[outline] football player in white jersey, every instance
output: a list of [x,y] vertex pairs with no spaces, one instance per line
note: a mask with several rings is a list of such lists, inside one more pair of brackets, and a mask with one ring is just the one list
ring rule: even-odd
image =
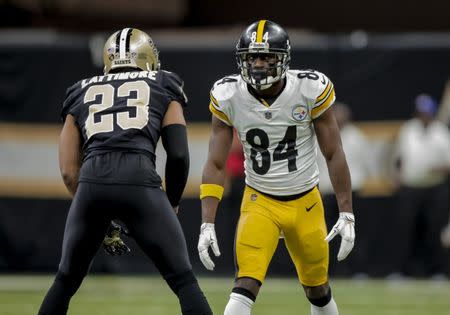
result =
[[[353,248],[355,236],[349,171],[342,147],[337,124],[331,108],[335,99],[334,85],[324,74],[311,70],[289,70],[290,54],[290,43],[286,31],[276,23],[266,20],[260,20],[250,25],[242,34],[237,44],[236,56],[240,75],[226,77],[216,82],[211,91],[212,133],[210,138],[208,159],[204,167],[200,196],[202,203],[202,223],[198,246],[200,258],[207,269],[212,270],[215,266],[208,253],[209,246],[216,257],[220,255],[214,225],[217,207],[222,197],[226,162],[233,137],[234,126],[244,147],[246,183],[235,241],[236,281],[225,310],[224,315],[249,315],[281,235],[296,268],[299,280],[311,305],[311,314],[336,315],[338,311],[328,283],[328,242],[340,233],[341,243],[337,259],[344,260]],[[316,137],[327,164],[340,211],[338,221],[327,236],[322,202],[318,188],[318,167],[316,161]]]

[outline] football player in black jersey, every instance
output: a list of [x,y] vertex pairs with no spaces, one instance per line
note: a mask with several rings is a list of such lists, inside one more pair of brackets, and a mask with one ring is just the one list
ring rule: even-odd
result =
[[[110,36],[104,47],[104,74],[79,81],[68,89],[62,112],[64,123],[59,142],[59,158],[62,177],[73,198],[66,222],[61,259],[55,280],[48,292],[39,311],[39,315],[57,315],[66,314],[70,300],[81,284],[89,269],[90,263],[101,244],[113,219],[122,220],[137,243],[153,262],[179,300],[182,314],[202,315],[213,314],[192,271],[185,239],[176,214],[181,196],[187,180],[189,165],[188,146],[183,108],[187,101],[183,91],[183,83],[177,74],[161,70],[157,50],[152,40],[146,33],[134,28],[124,28]],[[155,149],[160,136],[167,155],[165,178],[165,192],[161,187],[161,180],[155,169]]]

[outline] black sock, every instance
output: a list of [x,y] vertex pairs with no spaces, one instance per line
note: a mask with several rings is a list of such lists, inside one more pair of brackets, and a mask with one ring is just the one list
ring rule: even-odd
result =
[[319,307],[323,307],[328,304],[331,300],[332,298],[332,294],[331,289],[330,287],[326,295],[322,297],[318,298],[308,298],[308,299],[310,302],[312,304]]
[[67,313],[68,306],[71,298],[75,293],[78,289],[83,279],[83,276],[75,277],[58,272],[53,283],[43,301],[38,314],[41,315],[63,315]]

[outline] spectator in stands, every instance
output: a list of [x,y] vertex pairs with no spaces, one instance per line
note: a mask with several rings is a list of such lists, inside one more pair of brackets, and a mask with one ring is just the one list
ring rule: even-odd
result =
[[[370,172],[369,159],[370,158],[368,141],[362,131],[352,123],[352,114],[348,105],[340,102],[336,102],[333,108],[334,112],[339,128],[343,147],[347,160],[350,172],[352,185],[353,199],[354,204],[358,207],[360,197],[359,194]],[[329,231],[337,219],[338,213],[337,211],[338,207],[331,182],[329,178],[327,166],[325,160],[320,152],[318,152],[319,178],[319,189],[321,193],[326,211],[326,220]],[[366,265],[365,262],[367,256],[368,244],[363,232],[357,239],[358,245],[353,254],[345,263],[342,262],[338,264],[335,260],[330,260],[330,273],[342,275],[348,275],[351,271],[360,274],[367,271],[360,268]],[[330,244],[330,256],[336,255],[339,248],[334,244]],[[362,217],[358,220],[365,220]],[[361,213],[361,217],[365,215]]]
[[396,249],[399,261],[397,272],[402,276],[432,276],[436,278],[443,278],[446,266],[446,256],[440,242],[440,234],[448,218],[449,201],[447,180],[450,161],[450,134],[446,125],[436,120],[437,103],[430,95],[422,94],[415,98],[415,116],[401,127],[396,148],[396,179],[398,183],[398,204],[393,214],[393,224],[401,228],[397,234],[391,238],[397,242]]
[[[437,115],[437,119],[441,121],[445,124],[450,128],[450,79],[448,79],[445,85],[444,90],[439,108]],[[447,224],[441,232],[441,243],[444,248],[450,249],[450,212],[449,214],[449,220]],[[450,174],[450,166],[447,173]]]

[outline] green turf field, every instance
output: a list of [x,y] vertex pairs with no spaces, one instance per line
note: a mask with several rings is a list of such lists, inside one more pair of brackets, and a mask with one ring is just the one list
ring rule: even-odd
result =
[[[399,282],[389,282],[369,280],[352,281],[346,280],[333,280],[332,284],[335,298],[340,308],[340,315],[450,315],[450,282],[405,281]],[[180,314],[177,300],[162,281],[158,277],[140,276],[127,277],[121,276],[89,276],[73,299],[69,311],[69,315],[125,315],[153,315]],[[0,276],[0,315],[35,315],[45,292],[51,282],[51,276],[7,276]],[[309,305],[295,280],[269,278],[263,287],[252,315],[304,314],[309,315]],[[222,315],[232,283],[231,279],[217,278],[200,278],[200,283],[215,313]]]

